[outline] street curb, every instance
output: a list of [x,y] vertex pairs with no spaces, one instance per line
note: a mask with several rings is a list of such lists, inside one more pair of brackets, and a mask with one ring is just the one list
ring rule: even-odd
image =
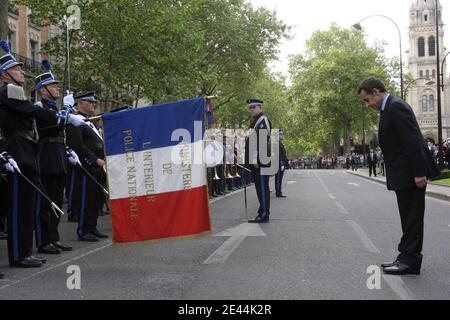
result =
[[[426,196],[428,196],[436,199],[450,202],[450,196],[448,196],[444,194],[432,191],[426,191]],[[347,171],[346,173],[358,177],[374,182],[381,184],[386,185],[386,182],[380,179],[375,179],[370,177]]]

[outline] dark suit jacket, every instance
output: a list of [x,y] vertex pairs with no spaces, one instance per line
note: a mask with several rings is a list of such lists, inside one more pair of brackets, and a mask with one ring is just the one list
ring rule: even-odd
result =
[[373,153],[373,159],[372,161],[371,157],[369,152],[367,155],[367,162],[370,166],[370,164],[375,164],[375,166],[378,162],[378,158],[376,154],[377,153]]
[[381,112],[379,128],[379,143],[384,155],[386,169],[387,189],[398,191],[416,187],[414,178],[426,176],[432,178],[438,175],[439,171],[422,135],[413,111],[411,107],[405,102],[391,95],[388,99],[384,112]]

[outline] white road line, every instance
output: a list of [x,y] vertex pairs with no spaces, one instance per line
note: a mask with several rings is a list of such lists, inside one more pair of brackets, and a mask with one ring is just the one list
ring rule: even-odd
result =
[[328,197],[329,195],[330,199],[335,200],[336,200],[336,199],[332,193],[328,193]]
[[243,223],[237,226],[226,230],[214,235],[216,237],[231,237],[226,241],[203,262],[203,264],[221,264],[225,262],[233,252],[242,242],[246,237],[262,237],[266,236],[266,235],[258,224]]
[[389,285],[394,292],[403,300],[417,300],[407,287],[406,285],[401,278],[402,277],[392,275],[382,274],[383,278]]
[[347,220],[346,222],[352,227],[355,232],[359,237],[365,248],[370,252],[376,253],[380,253],[379,249],[375,246],[366,233],[361,227],[358,223],[352,220]]
[[87,252],[65,261],[53,266],[44,269],[31,275],[17,280],[7,284],[0,287],[0,291],[6,288],[20,283],[52,270],[75,261],[92,254],[102,250],[112,245],[112,241],[110,239],[107,244]]
[[203,262],[203,264],[220,264],[224,263],[233,252],[242,242],[246,237],[245,235],[240,235],[242,236],[236,236],[232,237],[229,239],[220,247]]
[[326,193],[330,193],[326,185],[325,184],[322,180],[317,173],[318,172],[314,172],[314,174],[317,178],[321,184]]
[[337,207],[338,206],[340,213],[347,215],[349,215],[349,213],[345,208],[340,202],[336,202]]

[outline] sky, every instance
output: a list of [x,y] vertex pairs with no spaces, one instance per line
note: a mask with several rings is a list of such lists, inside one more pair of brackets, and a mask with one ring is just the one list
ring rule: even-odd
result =
[[[280,48],[279,60],[271,64],[272,70],[287,74],[288,66],[288,55],[293,54],[303,53],[305,49],[305,41],[309,39],[315,30],[327,30],[333,21],[342,27],[349,27],[370,15],[382,14],[395,21],[401,31],[403,58],[405,65],[407,56],[405,52],[409,49],[409,10],[414,0],[284,0],[248,0],[255,7],[263,7],[276,11],[278,18],[292,27],[291,33],[293,40],[285,41]],[[388,57],[398,57],[400,52],[398,32],[394,24],[384,17],[373,17],[361,22],[364,33],[369,44],[373,44],[375,40],[383,40],[387,43],[385,49]],[[443,7],[443,15],[445,35],[444,46],[450,49],[450,4],[450,0],[440,0]]]

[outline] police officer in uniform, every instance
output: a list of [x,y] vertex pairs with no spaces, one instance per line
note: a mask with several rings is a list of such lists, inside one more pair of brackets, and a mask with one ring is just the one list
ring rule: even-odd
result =
[[[65,132],[64,127],[47,127],[41,121],[37,120],[37,124],[39,135],[39,153],[41,180],[42,185],[47,195],[58,207],[62,207],[67,174],[70,160],[74,165],[78,159],[74,152],[69,158],[66,151]],[[38,252],[46,254],[58,254],[62,251],[71,251],[72,247],[62,244],[59,237],[58,228],[60,217],[47,201],[42,201],[42,197],[39,193],[37,196],[36,227],[35,233]],[[55,78],[51,71],[51,65],[47,60],[43,60],[43,65],[47,72],[41,74],[35,78],[35,89],[41,98],[42,108],[57,111],[57,100],[60,96],[60,90],[59,83]]]
[[[250,127],[250,133],[246,140],[246,164],[250,166],[260,206],[259,208],[257,217],[253,220],[249,220],[249,223],[264,223],[269,222],[270,210],[270,198],[269,181],[270,175],[267,170],[270,166],[270,147],[271,123],[267,117],[262,111],[262,107],[263,101],[255,99],[249,99],[247,102],[252,121]],[[260,142],[261,138],[265,140],[267,147],[260,150]]]
[[66,111],[58,112],[54,110],[46,109],[36,106],[25,97],[23,85],[25,79],[21,65],[9,52],[7,41],[0,40],[0,45],[7,54],[0,58],[0,75],[3,85],[0,89],[0,126],[5,137],[5,150],[16,160],[21,172],[16,171],[8,176],[9,205],[8,210],[8,251],[9,263],[11,267],[40,267],[46,259],[40,259],[32,256],[36,190],[23,176],[29,179],[34,185],[38,185],[39,166],[38,161],[38,136],[35,119],[47,126],[64,126],[67,122],[76,125],[82,125],[83,121],[76,116],[69,115]]
[[81,127],[67,126],[66,130],[68,146],[78,154],[82,166],[89,172],[92,177],[86,174],[84,170],[78,166],[75,171],[75,185],[72,203],[72,213],[78,215],[78,227],[77,232],[79,241],[97,242],[99,238],[107,238],[108,236],[99,232],[97,228],[97,221],[100,210],[104,202],[104,195],[103,191],[93,179],[100,183],[105,175],[104,147],[102,138],[100,134],[99,129],[95,123],[90,121],[89,117],[93,116],[96,106],[97,100],[95,96],[95,92],[88,92],[75,97],[76,104],[79,115],[83,116],[88,125]]
[[285,147],[283,143],[284,137],[284,133],[281,129],[279,132],[279,160],[280,162],[278,171],[275,177],[275,183],[276,197],[279,198],[285,198],[287,197],[283,195],[282,190],[282,182],[284,174],[285,169],[288,164],[288,161]]

